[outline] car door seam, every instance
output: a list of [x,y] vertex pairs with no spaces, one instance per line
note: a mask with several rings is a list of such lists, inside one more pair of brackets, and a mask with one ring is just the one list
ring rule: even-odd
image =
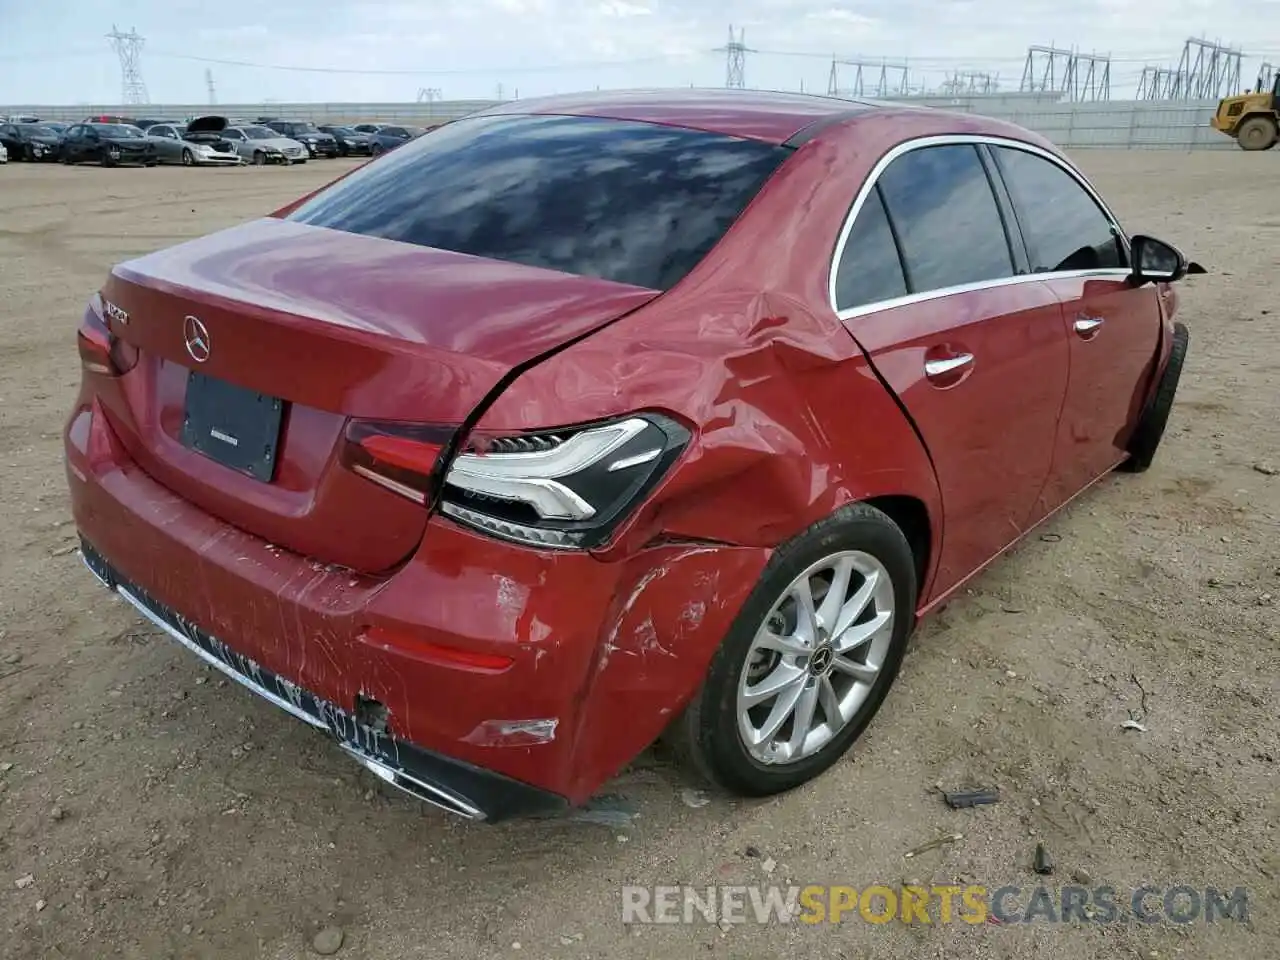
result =
[[[1073,356],[1072,342],[1068,326],[1071,322],[1068,315],[1067,304],[1052,284],[1042,281],[1038,285],[1047,290],[1058,304],[1062,339],[1065,349],[1065,359],[1066,371],[1063,390],[1059,403],[1059,408],[1054,420],[1054,434],[1049,466],[1030,509],[1036,511],[1055,474],[1058,455],[1058,441],[1062,428],[1063,418],[1071,392],[1071,384]],[[1025,528],[1024,533],[1034,528],[1033,524]]]
[[987,176],[1003,225],[1013,268],[1016,274],[1029,274],[1033,272],[1031,266],[1031,250],[1025,233],[1022,228],[1008,185],[998,167],[998,161],[994,150],[989,144],[977,144],[979,156]]
[[875,183],[873,189],[884,213],[897,256],[904,283],[904,288],[908,295],[914,293],[912,278],[894,216],[890,209],[879,183]]

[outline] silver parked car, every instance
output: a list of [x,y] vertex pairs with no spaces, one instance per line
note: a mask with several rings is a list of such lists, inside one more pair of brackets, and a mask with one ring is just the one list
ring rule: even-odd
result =
[[309,155],[307,148],[301,143],[280,135],[275,131],[260,125],[229,126],[220,134],[234,143],[239,156],[256,165],[271,163],[305,163]]
[[148,140],[155,145],[157,157],[161,163],[180,163],[187,166],[200,165],[242,165],[247,161],[237,150],[237,144],[223,135],[227,125],[226,118],[217,116],[195,118],[189,124],[159,123],[150,125],[145,132]]

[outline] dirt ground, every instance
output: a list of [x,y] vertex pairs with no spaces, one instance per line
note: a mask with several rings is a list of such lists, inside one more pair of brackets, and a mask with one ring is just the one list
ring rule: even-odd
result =
[[[1280,955],[1280,825],[1277,605],[1280,588],[1280,347],[1275,250],[1280,237],[1279,156],[1228,152],[1084,152],[1079,158],[1128,225],[1178,243],[1211,271],[1181,288],[1193,345],[1166,444],[1149,474],[1110,478],[991,569],[920,631],[885,708],[850,757],[808,788],[761,803],[697,795],[660,754],[646,755],[609,787],[617,822],[550,821],[484,826],[458,821],[381,787],[318,734],[211,672],[108,596],[80,565],[65,495],[59,434],[79,377],[73,334],[84,302],[115,261],[262,214],[338,174],[344,160],[293,168],[217,170],[0,167],[0,704],[0,957],[287,958],[311,956],[317,929],[341,928],[340,958],[762,958],[801,953],[814,958],[1274,958]],[[1138,885],[1248,888],[1248,922],[929,924],[785,924],[624,926],[621,884],[900,884],[904,881],[1032,886],[1031,856],[1039,839],[1057,861],[1051,883],[1111,884],[1123,903]],[[942,804],[936,787],[1000,785],[999,805],[955,812]],[[907,860],[904,853],[944,833],[963,838]],[[1144,732],[1121,729],[1145,702]]]

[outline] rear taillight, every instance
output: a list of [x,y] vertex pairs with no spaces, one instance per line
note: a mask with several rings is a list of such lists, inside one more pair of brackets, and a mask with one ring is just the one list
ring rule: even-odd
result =
[[449,443],[454,432],[451,428],[425,425],[361,420],[350,420],[346,428],[341,456],[342,464],[357,474],[396,493],[423,504],[428,503],[438,482],[437,472],[442,453]]
[[77,343],[83,369],[89,372],[107,376],[120,376],[130,371],[139,360],[136,347],[115,336],[93,305],[85,313],[77,333]]
[[655,413],[642,413],[616,420],[516,436],[486,436],[477,431],[468,438],[469,446],[453,459],[441,480],[440,504],[442,512],[457,521],[493,536],[529,545],[559,549],[592,549],[605,543],[662,478],[686,447],[692,435],[686,428],[669,417]]

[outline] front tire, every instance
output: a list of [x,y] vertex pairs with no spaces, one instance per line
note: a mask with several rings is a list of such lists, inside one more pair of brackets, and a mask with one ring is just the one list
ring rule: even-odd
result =
[[1237,142],[1241,148],[1247,151],[1267,150],[1274,146],[1277,140],[1278,133],[1276,121],[1268,117],[1252,117],[1242,123],[1237,132]]
[[186,166],[191,166],[195,165],[195,159],[191,149],[184,148],[182,152],[181,159],[182,164]]
[[917,591],[915,558],[903,532],[885,513],[867,504],[850,504],[806,530],[775,553],[712,660],[702,687],[665,735],[679,756],[710,781],[739,795],[764,796],[790,790],[820,775],[846,753],[879,709],[898,672],[913,625]]
[[111,167],[115,166],[118,159],[118,155],[114,157],[110,148],[104,148],[100,151],[99,162],[102,167]]
[[1189,344],[1189,330],[1183,323],[1175,323],[1173,334],[1173,341],[1169,358],[1156,390],[1140,418],[1128,445],[1130,457],[1120,466],[1123,471],[1135,473],[1145,472],[1150,466],[1163,437],[1172,408]]

